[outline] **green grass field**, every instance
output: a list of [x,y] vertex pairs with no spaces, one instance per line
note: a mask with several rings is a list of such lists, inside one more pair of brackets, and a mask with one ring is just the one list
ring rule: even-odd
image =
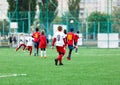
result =
[[[27,51],[23,52],[24,51],[20,50],[17,52],[15,52],[15,49],[5,48],[0,48],[0,85],[120,85],[120,49],[107,49],[87,48],[79,48],[79,52],[77,55],[73,50],[72,59],[71,61],[66,60],[66,54],[63,59],[63,66],[55,66],[54,63],[54,58],[58,57],[55,49],[53,50],[49,48],[47,50],[47,59],[42,58],[33,56],[29,56],[29,54]],[[20,75],[22,74],[27,74],[25,75]]]

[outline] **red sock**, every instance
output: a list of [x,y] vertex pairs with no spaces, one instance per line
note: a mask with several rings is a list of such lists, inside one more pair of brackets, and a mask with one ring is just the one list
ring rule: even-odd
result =
[[16,51],[18,51],[18,48],[16,48]]
[[62,59],[63,55],[62,54],[58,56],[58,59],[60,63],[62,63]]
[[32,51],[32,47],[30,50],[29,48],[30,54],[31,56]]

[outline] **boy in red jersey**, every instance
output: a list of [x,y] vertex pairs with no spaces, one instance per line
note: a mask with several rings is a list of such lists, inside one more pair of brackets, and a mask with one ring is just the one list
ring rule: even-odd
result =
[[52,43],[52,48],[54,48],[54,44],[56,44],[56,49],[59,54],[57,58],[55,60],[55,65],[57,65],[59,60],[59,64],[59,65],[63,65],[62,60],[63,55],[64,57],[65,51],[64,46],[66,45],[65,40],[65,35],[62,31],[62,27],[60,25],[58,28],[58,32],[55,33]]
[[67,33],[67,42],[69,50],[69,53],[67,57],[68,60],[71,60],[71,55],[72,51],[74,48],[73,44],[74,46],[74,38],[75,36],[73,31],[75,30],[72,28],[71,27],[70,32]]
[[39,47],[38,47],[39,45],[39,41],[40,33],[38,28],[36,28],[36,32],[34,32],[32,36],[34,39],[34,56],[38,56]]
[[74,46],[76,46],[76,48],[75,52],[77,53],[78,49],[78,42],[79,36],[79,32],[78,30],[76,34],[75,32],[74,42]]
[[23,51],[26,47],[25,43],[25,39],[24,34],[20,34],[20,39],[19,43],[20,43],[18,47],[16,49],[17,52],[21,47],[23,47]]
[[42,57],[46,58],[46,52],[47,42],[47,38],[46,38],[44,30],[42,30],[41,35],[39,38],[40,40],[39,47],[41,50],[41,59]]

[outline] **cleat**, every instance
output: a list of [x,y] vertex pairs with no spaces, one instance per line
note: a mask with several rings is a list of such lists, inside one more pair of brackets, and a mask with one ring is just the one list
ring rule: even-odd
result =
[[57,67],[58,61],[58,59],[55,59],[55,64]]
[[43,57],[46,59],[48,57]]
[[34,56],[36,56],[36,53],[34,53]]
[[71,58],[67,57],[67,60],[71,60]]
[[61,62],[59,65],[63,65]]

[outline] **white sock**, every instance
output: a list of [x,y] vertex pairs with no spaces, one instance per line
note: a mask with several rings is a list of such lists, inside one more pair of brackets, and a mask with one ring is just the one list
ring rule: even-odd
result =
[[44,57],[46,57],[46,51],[44,51]]
[[37,49],[35,47],[34,52],[35,53],[37,53]]
[[43,57],[43,51],[41,51],[41,57]]

